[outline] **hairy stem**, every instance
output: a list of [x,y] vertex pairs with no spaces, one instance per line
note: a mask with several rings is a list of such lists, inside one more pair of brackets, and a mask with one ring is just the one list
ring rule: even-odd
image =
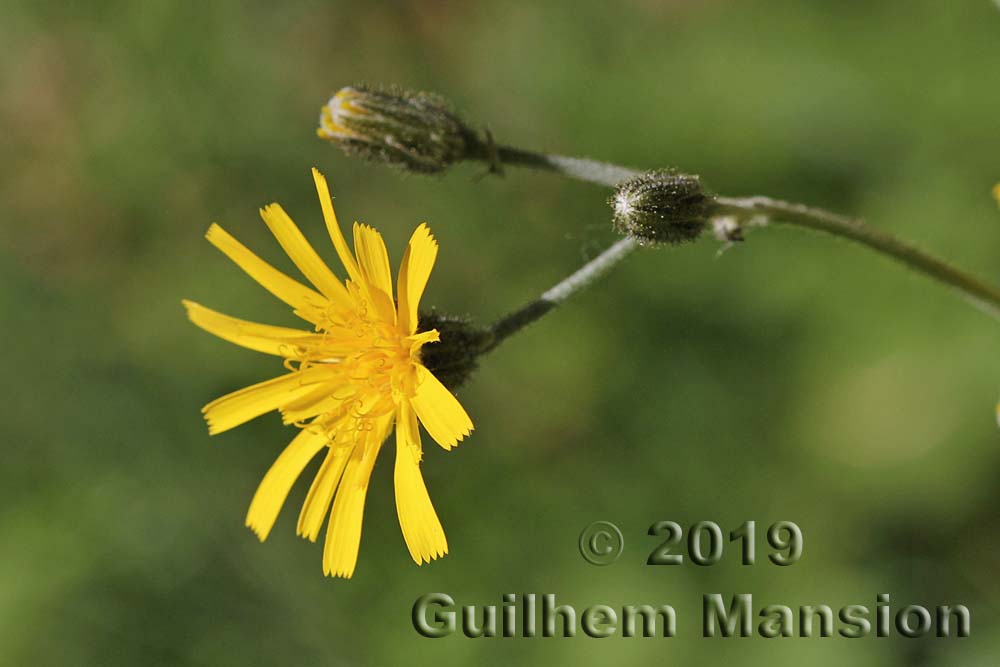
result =
[[[819,231],[860,243],[942,283],[951,286],[973,303],[995,317],[1000,317],[1000,289],[933,256],[889,234],[870,227],[859,221],[821,209],[760,196],[743,198],[717,197],[718,213],[732,215],[744,219],[755,216],[764,216],[773,222],[788,224]],[[483,144],[473,153],[473,157],[491,162],[495,171],[504,166],[517,166],[548,171],[574,179],[611,187],[644,172],[613,164],[587,159],[541,153],[502,145]]]
[[756,213],[781,222],[827,233],[861,243],[930,277],[954,288],[974,304],[996,317],[1000,317],[1000,290],[961,270],[889,234],[865,225],[861,222],[822,210],[784,201],[759,196],[747,198],[734,198],[720,197],[717,201],[721,210],[736,213]]
[[579,180],[613,187],[619,183],[642,173],[636,170],[608,163],[588,159],[532,152],[507,146],[495,146],[495,156],[502,165],[514,165],[555,172]]
[[507,338],[534,322],[604,275],[633,252],[639,245],[633,238],[623,238],[544,293],[540,297],[497,321],[490,328],[492,337],[484,352],[494,349]]

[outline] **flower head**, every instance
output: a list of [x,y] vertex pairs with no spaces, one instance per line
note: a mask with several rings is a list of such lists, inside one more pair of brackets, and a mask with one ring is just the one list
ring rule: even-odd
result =
[[613,211],[614,225],[620,233],[629,235],[644,243],[657,243],[661,242],[673,244],[695,240],[705,229],[713,202],[712,197],[705,191],[698,176],[686,174],[667,169],[661,169],[644,173],[619,184],[608,202]]
[[413,172],[432,173],[441,172],[457,161],[465,158],[474,136],[445,101],[436,95],[399,90],[383,91],[357,86],[341,88],[322,108],[316,135],[337,145],[347,154],[360,156],[374,162],[384,162]]
[[418,331],[418,305],[436,259],[438,246],[424,223],[414,231],[402,260],[394,292],[388,256],[381,234],[369,226],[354,223],[354,254],[340,231],[325,178],[314,168],[313,174],[328,232],[348,276],[345,282],[333,274],[278,203],[261,208],[261,217],[287,254],[312,286],[305,285],[267,264],[217,225],[211,225],[206,238],[262,286],[291,307],[297,316],[312,324],[312,331],[253,323],[230,317],[185,300],[190,321],[211,333],[235,344],[283,358],[287,373],[221,397],[202,409],[212,434],[220,433],[276,409],[285,422],[301,429],[265,475],[251,503],[245,522],[263,542],[267,537],[290,490],[307,464],[322,451],[326,453],[299,515],[297,533],[314,542],[329,511],[323,562],[325,574],[350,578],[356,566],[368,482],[379,451],[395,426],[396,451],[394,477],[397,513],[404,538],[413,560],[420,564],[447,554],[447,542],[420,473],[422,449],[419,422],[437,443],[448,451],[473,430],[473,423],[452,393],[421,363],[421,348],[440,339],[438,330]]

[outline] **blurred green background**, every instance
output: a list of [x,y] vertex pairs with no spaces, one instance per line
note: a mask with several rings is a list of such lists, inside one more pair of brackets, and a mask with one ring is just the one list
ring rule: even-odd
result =
[[[313,134],[320,105],[340,86],[364,80],[439,91],[505,143],[649,167],[672,165],[700,174],[719,193],[775,195],[855,214],[1000,283],[1000,214],[988,191],[1000,177],[1000,10],[989,0],[562,2],[151,2],[0,2],[0,203],[0,296],[4,361],[0,434],[6,444],[0,476],[0,661],[4,664],[336,665],[639,662],[817,665],[994,665],[1000,655],[998,561],[1000,451],[993,409],[1000,390],[999,325],[938,285],[848,243],[785,228],[763,230],[718,258],[716,241],[641,253],[598,285],[497,350],[459,395],[478,426],[474,436],[450,454],[428,446],[424,474],[451,546],[451,556],[419,569],[408,559],[395,516],[388,455],[374,469],[357,574],[350,582],[322,577],[321,548],[294,536],[295,517],[308,484],[302,479],[264,546],[242,524],[259,479],[292,435],[273,414],[210,440],[198,409],[216,396],[276,374],[276,360],[213,339],[185,321],[181,297],[258,321],[293,324],[290,314],[201,238],[210,221],[218,221],[261,255],[291,270],[255,209],[279,200],[318,245],[325,236],[308,168],[318,166],[329,176],[343,223],[360,218],[384,232],[395,264],[415,223],[428,220],[442,247],[425,303],[486,322],[538,294],[612,241],[604,189],[522,170],[479,180],[481,165],[460,166],[441,178],[412,177],[346,158]],[[671,603],[679,613],[676,639],[422,640],[411,627],[410,608],[418,595],[439,590],[463,604],[499,604],[503,592],[553,593],[573,605]],[[754,592],[756,604],[868,604],[887,591],[896,605],[966,603],[974,617],[971,639],[701,639],[701,595]],[[805,533],[805,556],[794,567],[740,566],[733,548],[716,567],[646,567],[649,524],[662,519],[721,523],[796,521]],[[615,520],[626,534],[625,556],[610,568],[591,567],[576,552],[579,530],[596,519]]]

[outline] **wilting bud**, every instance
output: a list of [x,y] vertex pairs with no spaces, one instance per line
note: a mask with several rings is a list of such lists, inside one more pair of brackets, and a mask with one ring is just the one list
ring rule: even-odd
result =
[[620,184],[608,202],[613,210],[615,228],[621,233],[630,235],[642,242],[661,242],[675,244],[696,239],[706,227],[710,215],[714,206],[714,198],[705,191],[698,176],[681,173],[670,170],[656,170],[645,173]]
[[465,156],[474,136],[443,99],[433,94],[394,90],[383,91],[359,87],[346,87],[339,90],[321,110],[318,136],[337,145],[349,155],[357,155],[374,162],[384,162],[412,171],[426,173],[440,172]]
[[440,335],[439,342],[426,344],[421,350],[421,363],[429,370],[449,389],[455,389],[464,383],[478,367],[478,357],[489,349],[495,337],[490,331],[473,325],[468,319],[440,314],[436,312],[422,312],[419,316],[418,331],[437,329]]

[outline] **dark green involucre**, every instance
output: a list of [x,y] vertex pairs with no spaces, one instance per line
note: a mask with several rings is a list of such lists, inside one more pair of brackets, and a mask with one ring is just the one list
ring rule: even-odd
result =
[[441,339],[435,343],[428,343],[421,348],[421,363],[437,377],[448,389],[453,390],[464,384],[478,367],[478,357],[490,349],[494,340],[494,335],[490,330],[475,326],[468,318],[445,315],[433,311],[419,313],[418,331],[437,329]]
[[474,134],[453,110],[449,102],[436,94],[392,88],[383,90],[359,85],[340,89],[321,110],[319,136],[339,146],[346,154],[420,173],[438,173],[467,156],[470,146],[476,143]]
[[662,243],[675,244],[695,240],[705,229],[715,206],[715,198],[705,190],[698,176],[667,169],[649,171],[619,184],[607,203],[613,208],[614,224],[617,231],[631,236],[645,243]]

